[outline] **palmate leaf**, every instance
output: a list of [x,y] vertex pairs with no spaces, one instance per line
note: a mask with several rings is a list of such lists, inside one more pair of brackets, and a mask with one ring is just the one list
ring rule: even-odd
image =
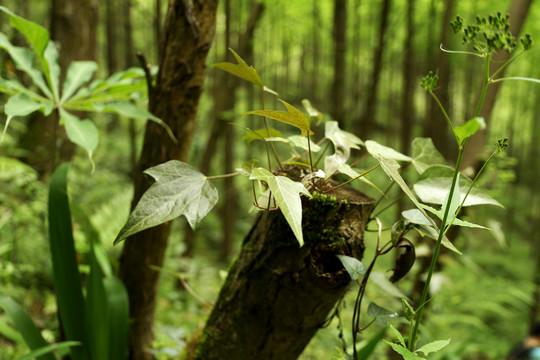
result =
[[300,194],[301,194],[311,197],[311,195],[302,183],[296,182],[284,176],[276,176],[269,171],[263,168],[254,168],[249,179],[263,181],[267,183],[276,201],[277,205],[291,228],[301,247],[303,245],[302,220],[302,210]]
[[187,164],[176,160],[172,160],[148,169],[144,171],[157,181],[146,191],[129,217],[127,222],[120,231],[114,243],[116,244],[124,240],[131,235],[174,219],[182,215],[186,217],[192,228],[195,228],[215,205],[218,199],[218,193],[215,187],[208,182],[207,177]]
[[309,118],[300,111],[291,105],[284,101],[280,99],[283,105],[286,107],[287,111],[263,110],[249,111],[243,115],[252,114],[267,117],[296,127],[300,129],[302,136],[306,136],[313,133],[310,129],[310,125]]
[[256,70],[252,66],[248,66],[246,62],[233,50],[230,47],[229,49],[236,59],[239,64],[235,64],[227,62],[218,63],[211,66],[216,67],[226,71],[234,75],[250,82],[264,89],[264,86]]
[[66,133],[70,141],[80,146],[86,150],[93,167],[94,167],[94,163],[92,159],[93,153],[97,146],[99,141],[99,134],[96,125],[89,119],[81,120],[76,116],[60,108],[59,111],[60,117],[60,121],[64,126],[66,130]]
[[97,63],[90,61],[73,61],[69,66],[63,86],[61,101],[63,102],[71,97],[75,93],[78,88],[90,80],[97,69]]
[[410,161],[413,159],[410,157],[405,155],[398,152],[390,147],[384,146],[372,140],[367,140],[365,143],[367,151],[376,158],[382,158],[395,160],[400,161]]

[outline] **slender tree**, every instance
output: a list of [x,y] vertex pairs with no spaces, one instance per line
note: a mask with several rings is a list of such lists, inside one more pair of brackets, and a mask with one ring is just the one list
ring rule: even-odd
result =
[[389,15],[392,1],[390,0],[383,0],[381,6],[380,19],[378,35],[378,42],[373,55],[373,68],[371,74],[370,82],[367,91],[366,103],[362,117],[361,126],[360,130],[364,137],[368,137],[369,133],[374,129],[376,118],[379,82],[383,64],[383,55],[385,48],[386,36]]
[[346,70],[345,63],[347,46],[346,43],[347,16],[347,0],[335,0],[334,5],[334,31],[334,75],[331,92],[332,112],[333,119],[343,123],[344,112],[345,74]]
[[[179,143],[172,142],[163,128],[151,122],[147,123],[142,152],[134,177],[135,192],[132,207],[134,207],[150,184],[149,178],[143,174],[143,170],[171,159],[176,159],[186,161],[192,139],[199,100],[203,88],[206,69],[206,58],[214,36],[217,0],[197,1],[188,2],[180,0],[170,1],[166,18],[159,60],[159,68],[155,89],[150,86],[149,101],[149,110],[163,120],[173,131]],[[152,346],[153,326],[159,275],[151,266],[162,266],[170,228],[170,222],[132,236],[125,243],[120,260],[120,275],[128,290],[130,301],[130,313],[132,320],[130,331],[130,359],[139,360],[151,359],[152,355],[145,350]]]

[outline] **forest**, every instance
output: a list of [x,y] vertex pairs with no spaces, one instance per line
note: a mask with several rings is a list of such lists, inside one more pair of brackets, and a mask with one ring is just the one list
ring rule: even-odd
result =
[[315,0],[49,0],[0,0],[0,359],[134,360],[349,359],[461,360],[540,359],[540,187],[536,180],[540,170],[540,115],[540,2],[531,0]]

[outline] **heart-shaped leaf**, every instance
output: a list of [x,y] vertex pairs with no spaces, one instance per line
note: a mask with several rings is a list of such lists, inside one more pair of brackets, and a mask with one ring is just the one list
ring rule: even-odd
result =
[[371,302],[368,306],[367,314],[375,319],[376,324],[382,327],[386,327],[389,322],[399,317],[397,313],[384,308],[380,306],[373,302]]
[[269,171],[263,168],[254,168],[250,177],[251,180],[260,180],[267,183],[273,196],[274,196],[277,204],[301,246],[303,245],[302,220],[302,210],[300,194],[302,194],[311,197],[311,195],[302,183],[294,181],[284,176],[276,176]]
[[364,275],[367,269],[365,265],[359,260],[353,257],[348,256],[344,255],[336,255],[350,276],[352,280],[358,280],[359,276]]
[[114,243],[116,244],[124,240],[128,237],[143,230],[153,227],[174,219],[182,215],[186,217],[192,228],[195,228],[217,203],[218,193],[215,187],[207,181],[207,177],[187,164],[176,160],[172,160],[146,170],[145,173],[151,175],[156,181],[143,195],[139,202],[129,217],[127,222],[120,231]]
[[306,136],[313,133],[310,129],[310,125],[309,118],[300,111],[288,103],[280,99],[281,103],[286,107],[287,111],[263,110],[249,111],[243,115],[252,114],[267,117],[278,121],[283,122],[296,127],[300,129],[302,136]]

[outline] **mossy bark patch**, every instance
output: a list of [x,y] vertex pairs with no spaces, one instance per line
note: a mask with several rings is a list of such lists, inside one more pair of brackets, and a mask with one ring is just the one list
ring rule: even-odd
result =
[[350,282],[349,276],[335,255],[342,254],[361,259],[364,251],[363,233],[373,206],[373,201],[357,191],[340,189],[337,195],[339,200],[325,196],[316,196],[312,199],[303,198],[303,227],[305,242],[304,247],[300,247],[280,211],[264,211],[259,214],[251,230],[244,240],[240,254],[230,269],[227,280],[222,288],[214,308],[210,315],[193,359],[209,360],[260,359],[296,359],[317,331],[322,326],[331,310],[346,291]]

